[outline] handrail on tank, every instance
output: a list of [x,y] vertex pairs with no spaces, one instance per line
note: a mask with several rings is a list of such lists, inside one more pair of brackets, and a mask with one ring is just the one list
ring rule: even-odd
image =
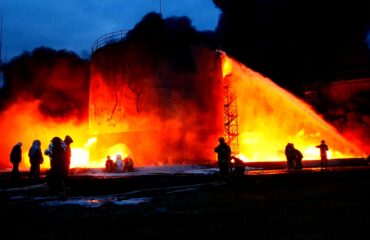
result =
[[119,30],[121,31],[110,32],[112,33],[107,33],[100,37],[93,43],[92,48],[92,53],[93,53],[98,49],[112,43],[118,42],[125,38],[128,31],[129,30]]

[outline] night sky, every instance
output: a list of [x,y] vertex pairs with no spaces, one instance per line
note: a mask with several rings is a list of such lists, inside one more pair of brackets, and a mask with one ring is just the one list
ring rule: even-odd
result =
[[[3,60],[9,60],[15,56],[19,55],[24,51],[31,51],[35,48],[42,46],[58,49],[64,49],[73,51],[83,57],[89,56],[93,42],[105,33],[121,30],[129,30],[149,12],[160,12],[160,1],[156,0],[106,0],[102,1],[94,0],[66,0],[62,1],[56,0],[39,0],[35,1],[25,0],[1,0],[0,5],[0,11],[3,15]],[[185,1],[171,0],[162,0],[162,14],[164,18],[175,16],[188,16],[192,21],[193,26],[199,31],[216,29],[220,11],[211,0],[189,0]]]
[[[21,55],[25,51],[30,52],[41,46],[57,50],[72,51],[86,60],[90,56],[93,43],[104,34],[121,30],[132,30],[150,13],[162,11],[162,18],[171,21],[176,17],[186,16],[190,21],[191,27],[200,33],[200,40],[192,43],[222,49],[230,56],[268,77],[283,87],[297,94],[302,94],[302,84],[363,77],[368,77],[370,73],[370,0],[348,0],[337,2],[324,2],[320,0],[303,0],[299,1],[279,0],[191,0],[187,1],[167,0],[116,0],[98,1],[89,0],[83,1],[67,0],[63,1],[49,0],[32,1],[28,0],[1,0],[0,7],[4,20],[3,60],[10,61],[13,57]],[[149,23],[145,25],[148,31],[154,26]],[[174,28],[182,27],[180,22]]]

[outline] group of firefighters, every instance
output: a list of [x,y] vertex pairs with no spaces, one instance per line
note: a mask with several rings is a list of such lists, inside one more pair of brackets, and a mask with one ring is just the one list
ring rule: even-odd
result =
[[[58,137],[54,137],[51,141],[48,147],[44,152],[44,154],[50,157],[50,170],[47,179],[49,186],[53,189],[61,191],[65,191],[65,180],[68,175],[71,157],[71,150],[70,145],[73,141],[69,135],[66,135],[64,140]],[[243,161],[235,156],[231,155],[231,147],[226,143],[224,138],[220,136],[218,145],[214,150],[218,155],[218,159],[219,171],[221,176],[227,176],[231,174],[238,176],[243,175],[245,170],[245,165]],[[32,145],[29,150],[28,154],[30,161],[30,178],[39,179],[40,167],[44,160],[41,150],[41,144],[40,140],[34,140]],[[129,156],[122,160],[121,154],[117,154],[115,162],[114,163],[108,154],[105,166],[106,172],[129,172],[134,170],[134,163],[131,157]],[[285,153],[287,160],[287,169],[303,169],[302,160],[303,156],[301,152],[295,148],[293,143],[288,143],[285,148]],[[10,155],[10,161],[13,163],[12,176],[16,178],[19,174],[18,167],[22,157],[21,142],[18,142],[13,148]],[[320,149],[321,163],[321,169],[327,169],[327,152],[329,149],[324,140],[322,140],[320,145],[315,146]]]
[[219,172],[221,176],[227,176],[231,175],[240,176],[244,175],[245,167],[244,162],[240,159],[235,156],[231,156],[231,150],[230,146],[226,143],[224,138],[220,137],[218,140],[220,144],[213,150],[219,155],[217,156],[219,168]]
[[[65,182],[69,173],[71,158],[71,150],[70,146],[73,141],[69,135],[66,135],[64,140],[57,136],[51,139],[49,146],[44,152],[45,155],[49,156],[50,160],[50,169],[46,177],[47,183],[51,190],[65,195]],[[40,173],[40,166],[44,161],[43,154],[41,148],[41,141],[37,139],[33,141],[28,153],[30,164],[29,178],[38,180]],[[106,168],[108,172],[122,172],[133,171],[134,165],[132,158],[129,156],[122,160],[120,155],[118,155],[115,163],[108,157],[106,164]],[[19,165],[22,159],[22,142],[18,142],[12,149],[10,155],[10,160],[13,166],[11,174],[14,180],[15,179],[19,178]]]
[[133,160],[129,155],[124,159],[122,160],[121,154],[118,154],[117,153],[115,162],[114,163],[109,154],[107,157],[107,159],[105,165],[106,172],[110,173],[115,172],[132,172],[134,169],[134,164]]
[[[49,156],[50,160],[50,170],[47,176],[47,182],[50,188],[58,192],[65,193],[65,180],[68,175],[70,166],[71,154],[71,150],[70,146],[73,142],[72,138],[67,134],[63,140],[57,136],[51,139],[51,141],[48,147],[44,152],[45,155]],[[29,177],[32,179],[39,179],[40,170],[40,166],[44,161],[43,155],[41,149],[41,141],[37,139],[33,141],[33,142],[28,152],[28,155],[30,163],[30,168]],[[10,160],[13,165],[12,174],[12,178],[19,178],[19,171],[18,167],[21,161],[22,157],[22,148],[21,150],[22,143],[18,142],[12,149],[10,156]]]
[[[219,172],[221,176],[227,176],[231,173],[238,175],[244,175],[245,166],[243,161],[236,157],[231,155],[231,150],[230,146],[226,143],[224,138],[220,137],[218,140],[220,144],[213,150],[218,154],[217,158],[218,160]],[[302,163],[303,155],[299,150],[295,148],[293,143],[288,143],[285,148],[285,153],[287,161],[287,169],[302,169],[303,167]],[[327,158],[327,152],[329,149],[327,145],[323,139],[320,144],[315,147],[320,149],[320,153],[321,161],[320,165],[322,171],[323,169],[327,170],[328,163]]]
[[[290,169],[302,169],[303,167],[302,162],[303,156],[301,152],[297,149],[295,148],[293,143],[288,143],[285,148],[285,153],[287,161],[287,168]],[[321,161],[320,164],[321,170],[327,170],[328,162],[327,155],[327,151],[329,150],[328,146],[325,142],[325,140],[322,140],[320,144],[315,147],[320,149],[320,157]]]

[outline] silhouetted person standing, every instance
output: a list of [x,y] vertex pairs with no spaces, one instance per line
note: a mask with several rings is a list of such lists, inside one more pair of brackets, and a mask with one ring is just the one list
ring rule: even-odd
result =
[[132,172],[134,169],[134,164],[133,159],[129,156],[128,156],[122,161],[124,162],[124,166],[123,171],[126,172]]
[[40,164],[44,163],[43,162],[43,157],[41,149],[41,144],[40,140],[34,140],[32,145],[29,150],[28,154],[30,163],[31,164],[30,169],[30,175],[29,173],[30,178],[34,178],[37,179],[39,178],[40,170]]
[[294,164],[295,164],[294,168],[297,169],[302,169],[303,167],[302,163],[303,155],[298,149],[294,148],[294,147],[293,145],[294,160]]
[[54,137],[49,145],[48,149],[46,149],[44,153],[50,157],[50,170],[49,174],[47,178],[47,182],[51,190],[55,191],[65,196],[65,185],[66,173],[65,168],[66,156],[66,152],[65,145],[61,138],[57,137]]
[[231,150],[230,148],[225,141],[226,140],[222,137],[218,138],[219,144],[214,150],[218,155],[218,163],[221,177],[222,176],[226,176],[229,174],[229,170],[231,157]]
[[303,168],[302,163],[303,156],[301,152],[297,149],[295,148],[293,143],[288,143],[285,148],[285,153],[287,160],[287,165],[288,169],[293,169],[291,168],[297,169],[301,169]]
[[321,165],[321,169],[322,171],[325,167],[325,170],[327,170],[328,159],[327,158],[327,152],[329,149],[324,140],[322,140],[320,145],[319,145],[315,147],[320,148]]
[[22,150],[21,148],[22,144],[23,143],[19,142],[14,146],[13,145],[10,156],[10,160],[13,165],[12,171],[11,173],[13,178],[18,178],[19,176],[19,163],[21,162],[22,156]]
[[112,172],[116,171],[114,169],[114,163],[109,154],[107,157],[107,159],[105,165],[107,173],[108,172]]
[[116,156],[116,160],[114,164],[115,168],[117,172],[123,172],[123,166],[124,168],[123,161],[121,155],[122,154],[117,154]]
[[294,150],[294,145],[292,143],[288,143],[285,148],[285,153],[287,161],[287,168],[290,169],[294,168],[294,155],[295,157]]
[[68,135],[66,135],[64,140],[65,148],[66,152],[64,153],[66,154],[65,165],[66,176],[68,176],[70,167],[71,157],[72,156],[70,144],[74,142],[73,141],[72,138]]

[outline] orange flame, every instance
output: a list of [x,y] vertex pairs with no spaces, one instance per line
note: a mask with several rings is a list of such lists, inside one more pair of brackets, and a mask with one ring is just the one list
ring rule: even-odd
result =
[[[97,156],[91,155],[91,148],[97,144],[98,140],[96,137],[89,137],[88,132],[88,125],[86,121],[82,122],[77,119],[52,119],[46,118],[40,114],[38,108],[40,101],[35,101],[31,102],[18,102],[14,104],[1,114],[0,123],[1,128],[6,130],[6,137],[0,138],[1,165],[11,167],[9,157],[10,151],[16,142],[22,142],[22,160],[20,165],[20,169],[25,170],[29,169],[30,165],[28,155],[28,151],[32,144],[33,140],[38,139],[41,141],[41,148],[43,152],[46,149],[54,136],[60,136],[63,140],[66,134],[70,135],[74,141],[71,145],[72,156],[71,157],[71,168],[81,167],[98,168],[104,167],[106,159],[101,156]],[[124,158],[130,151],[121,144],[117,147],[110,148],[106,147],[106,152],[105,156],[109,154],[113,157],[119,152]],[[49,156],[44,155],[44,162],[40,167],[46,169],[50,168]]]
[[287,143],[294,143],[295,147],[303,153],[305,159],[320,159],[319,149],[314,147],[324,138],[329,146],[328,158],[363,157],[366,155],[349,140],[344,139],[336,130],[322,119],[310,106],[277,85],[269,79],[224,55],[223,58],[223,66],[224,76],[231,77],[233,88],[236,92],[239,118],[239,139],[241,159],[245,161],[260,161],[285,160],[284,150]]
[[[245,161],[285,160],[284,151],[285,145],[289,142],[294,143],[296,148],[302,151],[304,159],[319,159],[319,150],[315,147],[324,138],[330,147],[329,158],[364,157],[365,155],[359,148],[351,143],[351,139],[345,139],[331,126],[322,119],[310,106],[275,84],[270,80],[231,59],[224,55],[222,77],[230,77],[237,94],[239,121],[239,128],[240,158]],[[27,154],[34,139],[39,139],[42,144],[42,150],[48,147],[50,140],[55,136],[63,137],[68,134],[73,138],[71,168],[80,167],[104,167],[106,156],[110,155],[113,161],[118,153],[124,158],[132,152],[125,144],[124,139],[117,138],[111,141],[106,139],[90,136],[88,123],[75,118],[63,119],[48,118],[41,114],[38,109],[40,102],[35,100],[31,102],[22,101],[13,104],[0,114],[0,124],[3,134],[0,142],[1,166],[10,167],[9,154],[13,145],[20,141],[22,142],[23,157],[20,167],[25,170],[30,166]],[[147,140],[134,145],[136,151],[144,152],[149,157],[161,141],[156,134],[163,126],[172,129],[166,139],[177,141],[180,135],[183,142],[198,144],[198,139],[194,132],[187,132],[181,131],[183,124],[183,117],[172,119],[163,122],[149,114],[135,119],[137,128],[139,128],[145,136],[130,135],[130,131],[125,136],[134,140],[138,138]],[[202,114],[204,129],[213,129],[222,123],[222,110],[216,110],[211,114]],[[190,111],[184,110],[194,110],[193,104],[186,107],[176,109],[178,116],[188,116]],[[216,85],[208,86],[217,82],[209,76],[209,81],[205,85],[218,94],[218,89]],[[182,151],[195,154],[192,145],[182,145]],[[135,166],[145,165],[149,162],[143,159],[136,160],[134,155]],[[127,131],[128,124],[122,121],[118,130]],[[46,155],[42,168],[50,168],[50,162]],[[203,150],[198,146],[198,150],[213,153],[213,148],[202,146]],[[206,142],[213,142],[213,136],[201,139]],[[168,163],[176,152],[168,152]],[[116,126],[118,122],[113,122],[111,126]],[[198,92],[204,91],[199,87]],[[99,130],[104,133],[105,128]],[[194,159],[196,156],[188,155]],[[199,117],[193,119],[198,121]],[[158,164],[160,160],[155,159]]]
[[[72,155],[79,155],[81,158],[72,157],[71,162],[72,166],[82,166],[84,161],[88,161],[88,153],[84,152],[87,149],[83,147],[88,140],[88,127],[87,123],[79,121],[79,119],[72,118],[70,119],[55,119],[47,118],[40,113],[38,107],[40,103],[39,101],[27,102],[22,101],[13,104],[8,109],[1,113],[0,118],[0,125],[2,129],[6,131],[6,137],[0,138],[0,150],[2,161],[1,163],[10,167],[9,155],[13,145],[18,142],[22,142],[22,161],[20,165],[21,169],[29,168],[30,165],[28,155],[28,151],[32,144],[33,140],[38,139],[41,141],[41,148],[43,152],[48,146],[51,140],[54,136],[58,136],[63,139],[66,135],[70,135],[74,141],[71,146],[72,150]],[[49,158],[44,154],[44,163],[40,166],[43,168],[50,168],[50,163]]]

